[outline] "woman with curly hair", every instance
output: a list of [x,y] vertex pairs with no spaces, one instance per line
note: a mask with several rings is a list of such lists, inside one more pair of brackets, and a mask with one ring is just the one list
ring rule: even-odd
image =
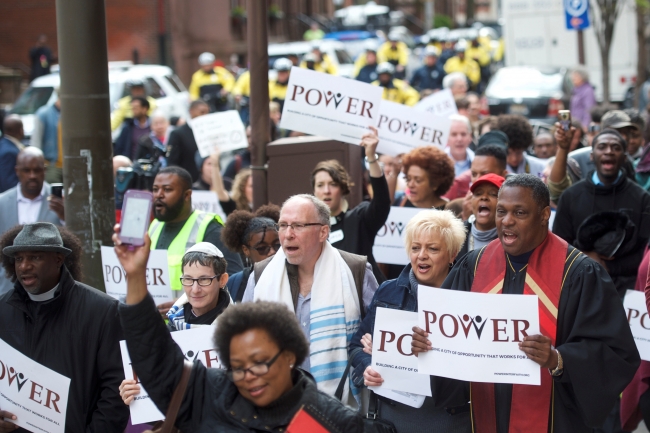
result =
[[232,275],[228,285],[232,299],[236,302],[240,302],[244,294],[246,285],[254,264],[274,255],[280,248],[279,236],[276,227],[280,213],[280,207],[273,205],[266,205],[261,207],[254,213],[243,210],[238,210],[229,215],[221,234],[223,243],[232,251],[238,252],[244,256],[248,265],[241,271]]
[[392,206],[421,208],[443,210],[448,201],[441,197],[448,191],[454,181],[455,174],[453,162],[445,152],[433,146],[418,147],[402,157],[403,169],[406,178],[408,193],[396,199]]
[[[57,227],[60,233],[64,246],[72,251],[65,259],[64,263],[66,267],[75,281],[81,281],[83,278],[81,263],[82,246],[80,240],[71,232],[63,227]],[[2,266],[5,271],[4,275],[0,275],[0,295],[12,289],[16,279],[14,260],[15,258],[2,254]],[[8,246],[12,246],[16,237],[23,227],[23,225],[17,225],[3,233],[0,239],[0,251]]]
[[253,196],[252,173],[250,169],[246,168],[241,170],[235,177],[233,181],[232,192],[232,200],[235,202],[237,210],[243,210],[250,211],[253,203]]

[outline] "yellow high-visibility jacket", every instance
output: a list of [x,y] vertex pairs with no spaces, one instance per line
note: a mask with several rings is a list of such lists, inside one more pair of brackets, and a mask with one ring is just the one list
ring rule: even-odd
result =
[[233,95],[249,97],[250,95],[250,72],[246,71],[240,75],[235,84],[232,91]]
[[206,73],[201,69],[197,71],[192,75],[192,79],[189,88],[189,92],[191,100],[196,100],[200,98],[200,87],[208,85],[220,84],[226,91],[231,92],[235,84],[235,79],[231,73],[226,69],[218,66],[213,68],[213,73]]
[[[320,72],[327,73],[331,75],[338,75],[338,68],[335,63],[331,61],[331,60],[327,54],[323,53],[322,56],[322,61],[319,63],[315,63],[314,68],[315,71]],[[300,68],[307,68],[307,64],[304,60],[300,64]]]
[[396,50],[392,50],[390,42],[386,42],[377,50],[377,59],[378,63],[389,62],[395,64],[395,62],[400,65],[405,67],[408,63],[409,50],[407,46],[404,42],[398,42],[396,46]]
[[445,64],[444,67],[445,72],[448,74],[455,72],[461,72],[465,74],[471,82],[471,83],[475,85],[479,83],[481,77],[479,64],[475,61],[470,58],[466,55],[466,56],[463,62],[458,56],[451,57]]
[[[418,92],[404,81],[397,79],[392,79],[392,82],[388,86],[383,88],[382,99],[410,106],[414,106],[419,102],[420,96]],[[377,80],[372,83],[372,85],[381,86],[380,82]]]

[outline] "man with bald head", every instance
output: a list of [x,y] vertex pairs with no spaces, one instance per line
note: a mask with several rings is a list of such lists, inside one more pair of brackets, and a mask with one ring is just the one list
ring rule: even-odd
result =
[[[312,195],[303,194],[290,197],[282,207],[277,227],[282,248],[272,257],[255,264],[254,272],[250,276],[242,302],[258,300],[282,302],[295,313],[302,329],[310,343],[310,355],[301,366],[313,375],[321,391],[333,395],[347,364],[348,336],[353,336],[378,285],[366,257],[345,252],[332,247],[328,241],[330,229],[330,209],[326,204]],[[348,394],[344,391],[344,403]]]
[[14,168],[16,164],[16,158],[18,154],[25,146],[20,142],[24,137],[23,123],[18,115],[9,115],[4,119],[3,126],[4,135],[0,139],[0,193],[1,193],[15,186],[18,182],[18,178],[14,173]]
[[[18,153],[14,170],[19,182],[17,185],[0,194],[0,209],[2,209],[2,218],[0,218],[0,235],[16,225],[22,225],[37,222],[48,222],[58,225],[63,225],[64,217],[64,204],[61,198],[51,195],[50,185],[44,181],[45,173],[45,162],[43,153],[40,149],[29,146]],[[3,270],[0,274],[0,295],[12,288],[13,284],[7,279]]]

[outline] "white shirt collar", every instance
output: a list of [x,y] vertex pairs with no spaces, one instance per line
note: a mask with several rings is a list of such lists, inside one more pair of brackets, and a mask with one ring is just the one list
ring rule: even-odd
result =
[[42,302],[50,300],[54,298],[56,290],[58,289],[58,283],[54,288],[49,291],[46,292],[38,295],[33,295],[29,293],[27,293],[31,300],[35,302]]
[[20,183],[19,183],[16,188],[17,188],[17,200],[18,202],[31,203],[42,201],[42,199],[45,193],[45,182],[43,185],[41,192],[38,196],[33,199],[26,198],[22,193]]

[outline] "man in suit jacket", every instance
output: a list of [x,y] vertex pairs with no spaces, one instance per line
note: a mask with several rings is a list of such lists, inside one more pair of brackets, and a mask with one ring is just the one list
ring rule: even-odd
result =
[[[48,222],[58,225],[63,225],[64,219],[63,199],[51,195],[51,186],[44,181],[45,171],[45,160],[41,150],[34,147],[27,147],[18,154],[15,168],[15,172],[19,180],[18,185],[0,194],[0,209],[2,209],[2,218],[0,218],[0,234],[4,234],[8,230],[17,225],[22,225],[35,222]],[[14,285],[6,276],[4,270],[0,270],[0,295],[11,289]]]
[[[197,181],[200,177],[200,173],[195,161],[195,155],[198,149],[191,127],[187,123],[171,132],[168,142],[168,153],[167,160],[168,166],[178,166],[183,168],[190,173],[193,182]],[[195,100],[190,105],[189,112],[192,119],[209,113],[209,108],[207,104],[201,100]]]
[[18,179],[14,172],[14,168],[16,164],[16,158],[18,154],[24,147],[21,141],[24,137],[23,125],[19,116],[15,115],[9,115],[4,119],[3,126],[4,135],[0,139],[0,193],[5,191],[13,187],[18,183]]

